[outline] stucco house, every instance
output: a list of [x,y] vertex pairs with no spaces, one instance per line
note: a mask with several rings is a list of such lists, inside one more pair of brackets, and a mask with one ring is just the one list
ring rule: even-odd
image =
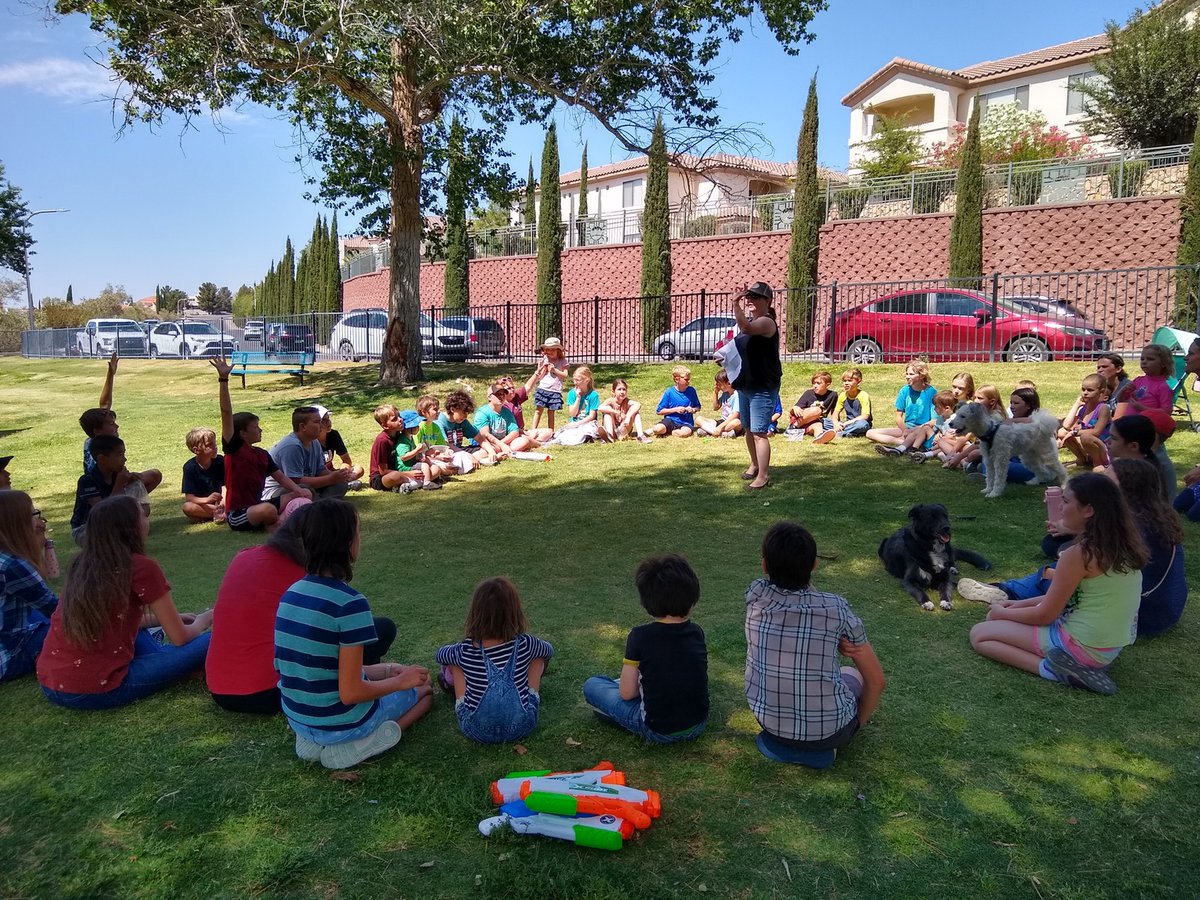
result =
[[[925,148],[953,140],[955,126],[968,120],[976,97],[983,105],[981,116],[986,118],[988,105],[1015,103],[1023,109],[1040,111],[1051,126],[1058,126],[1073,136],[1082,134],[1084,99],[1078,85],[1095,76],[1094,59],[1108,51],[1109,38],[1102,34],[953,70],[898,57],[888,62],[842,98],[842,104],[850,109],[849,167],[852,174],[865,154],[865,144],[872,137],[879,115],[895,116],[919,131]],[[1093,148],[1102,152],[1110,148],[1093,138]]]

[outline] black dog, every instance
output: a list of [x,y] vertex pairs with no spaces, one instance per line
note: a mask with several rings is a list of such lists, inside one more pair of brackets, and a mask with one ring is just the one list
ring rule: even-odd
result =
[[916,505],[907,513],[911,522],[882,541],[878,554],[888,572],[901,580],[904,587],[925,610],[935,608],[925,592],[932,587],[939,591],[941,609],[952,610],[950,576],[957,560],[961,559],[984,571],[990,570],[992,565],[986,558],[972,551],[952,548],[951,542],[951,527],[948,512],[942,504]]

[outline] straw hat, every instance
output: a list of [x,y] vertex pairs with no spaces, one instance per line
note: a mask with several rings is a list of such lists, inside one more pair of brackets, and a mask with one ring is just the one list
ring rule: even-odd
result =
[[565,353],[565,349],[561,340],[557,337],[548,337],[541,345],[539,349],[542,350],[557,350]]

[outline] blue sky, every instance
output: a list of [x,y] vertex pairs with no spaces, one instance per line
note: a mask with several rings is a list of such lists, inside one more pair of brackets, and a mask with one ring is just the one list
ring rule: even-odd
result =
[[[173,120],[153,131],[143,126],[117,136],[118,117],[104,97],[111,93],[97,38],[80,15],[49,24],[20,0],[0,0],[0,160],[32,210],[66,207],[70,212],[35,217],[34,297],[64,296],[69,283],[76,298],[96,295],[107,283],[123,285],[135,298],[152,295],[157,284],[170,284],[193,293],[203,280],[232,288],[260,279],[290,234],[298,247],[306,241],[321,207],[302,199],[306,187],[291,128],[280,115],[254,107],[222,112],[220,127],[205,119],[188,130]],[[1123,22],[1138,5],[1130,0],[1009,0],[1004,4],[945,4],[944,0],[835,0],[814,22],[815,41],[793,58],[783,53],[760,24],[726,52],[714,86],[726,124],[751,122],[766,138],[754,155],[780,161],[792,159],[806,90],[812,72],[818,71],[821,126],[819,157],[823,165],[845,169],[849,113],[839,99],[892,57],[901,56],[952,69],[1099,33],[1108,18]],[[556,112],[563,170],[577,168],[583,140],[588,142],[590,167],[628,157],[609,135],[570,110]],[[511,132],[512,166],[522,174],[532,154],[536,170],[544,136],[540,127],[529,126]],[[341,220],[341,233],[351,233],[358,223]]]

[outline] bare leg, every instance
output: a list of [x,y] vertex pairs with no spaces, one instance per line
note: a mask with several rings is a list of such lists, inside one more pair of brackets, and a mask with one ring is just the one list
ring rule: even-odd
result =
[[970,639],[972,648],[983,656],[1031,673],[1038,674],[1042,656],[1036,650],[1036,629],[1032,626],[1009,621],[984,621],[971,628]]
[[769,482],[769,475],[771,448],[769,437],[766,433],[755,433],[747,432],[747,441],[751,448],[757,476],[747,487],[754,488],[765,487]]

